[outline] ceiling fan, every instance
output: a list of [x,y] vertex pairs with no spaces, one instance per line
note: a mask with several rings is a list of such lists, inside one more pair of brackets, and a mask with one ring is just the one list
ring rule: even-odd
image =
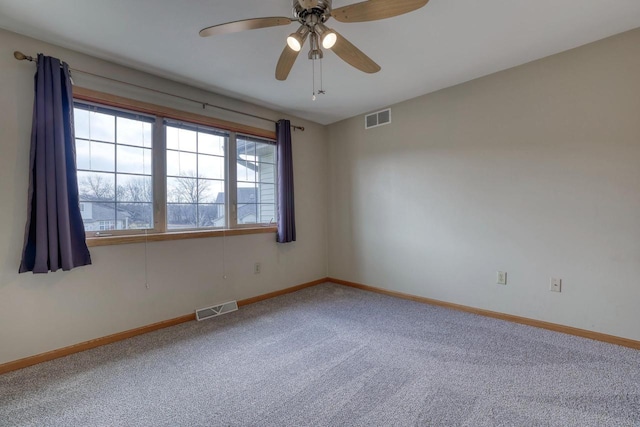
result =
[[338,8],[332,10],[332,0],[292,0],[293,6],[293,18],[283,17],[267,17],[241,20],[212,26],[202,29],[199,33],[201,37],[205,37],[263,28],[288,25],[294,22],[300,23],[300,27],[287,38],[287,43],[280,57],[276,67],[275,75],[277,80],[286,80],[295,61],[307,38],[310,38],[310,50],[308,55],[309,59],[320,59],[323,55],[320,46],[330,49],[346,62],[352,66],[366,73],[376,73],[382,68],[335,30],[326,27],[325,22],[332,17],[338,21],[347,23],[379,20],[407,13],[418,9],[426,5],[429,0],[368,0]]

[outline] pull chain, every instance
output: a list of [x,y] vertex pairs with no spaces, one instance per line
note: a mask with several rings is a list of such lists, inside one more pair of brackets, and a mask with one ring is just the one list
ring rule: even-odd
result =
[[315,56],[312,60],[312,82],[313,90],[312,97],[312,101],[314,101],[316,100],[315,81],[315,60],[316,62]]
[[320,60],[320,89],[318,90],[318,94],[325,94],[325,92],[323,89],[323,69],[322,64],[323,62],[321,57]]
[[319,59],[320,81],[320,89],[316,92],[315,68],[316,58],[312,58],[312,90],[313,88],[312,97],[312,101],[316,101],[316,94],[321,95],[321,94],[325,94],[326,92],[323,88],[323,77],[322,58]]

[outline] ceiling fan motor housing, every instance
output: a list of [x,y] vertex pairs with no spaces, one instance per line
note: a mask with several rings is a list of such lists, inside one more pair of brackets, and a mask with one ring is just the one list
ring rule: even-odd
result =
[[317,6],[318,2],[318,0],[298,0],[298,2],[303,8],[307,9],[311,9]]
[[332,0],[293,0],[293,6],[294,16],[303,21],[308,15],[314,15],[318,17],[320,22],[325,22],[330,16],[331,12]]

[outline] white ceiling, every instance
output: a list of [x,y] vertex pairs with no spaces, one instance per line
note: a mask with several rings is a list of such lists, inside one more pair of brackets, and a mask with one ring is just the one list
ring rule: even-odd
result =
[[[367,54],[383,68],[379,73],[371,75],[360,72],[343,62],[332,52],[325,52],[323,63],[324,94],[312,101],[311,62],[302,51],[286,82],[277,81],[274,76],[275,67],[287,37],[297,26],[277,27],[208,38],[198,37],[198,31],[205,27],[235,20],[269,16],[291,16],[291,0],[240,1],[236,0],[54,0],[0,0],[0,27],[101,58],[278,110],[324,124],[372,111],[408,99],[607,37],[640,26],[640,0],[432,0],[423,8],[412,13],[380,21],[348,24],[331,20],[327,23]],[[334,9],[356,1],[333,0]]]

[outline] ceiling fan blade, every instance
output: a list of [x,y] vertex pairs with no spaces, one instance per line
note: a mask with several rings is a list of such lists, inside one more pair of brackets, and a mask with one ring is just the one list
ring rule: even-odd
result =
[[295,20],[285,17],[266,17],[264,18],[258,18],[242,20],[216,25],[202,29],[198,34],[202,37],[208,37],[214,35],[226,34],[248,30],[258,29],[277,26],[288,25]]
[[426,5],[429,0],[368,0],[342,7],[333,10],[331,14],[335,19],[341,22],[363,22],[383,19],[392,17],[407,13],[418,9]]
[[343,60],[354,67],[366,73],[375,73],[381,70],[381,67],[346,39],[336,32],[337,40],[331,50],[339,56]]
[[299,51],[293,51],[290,47],[286,45],[279,59],[277,64],[275,73],[276,79],[282,81],[286,80],[297,58]]

